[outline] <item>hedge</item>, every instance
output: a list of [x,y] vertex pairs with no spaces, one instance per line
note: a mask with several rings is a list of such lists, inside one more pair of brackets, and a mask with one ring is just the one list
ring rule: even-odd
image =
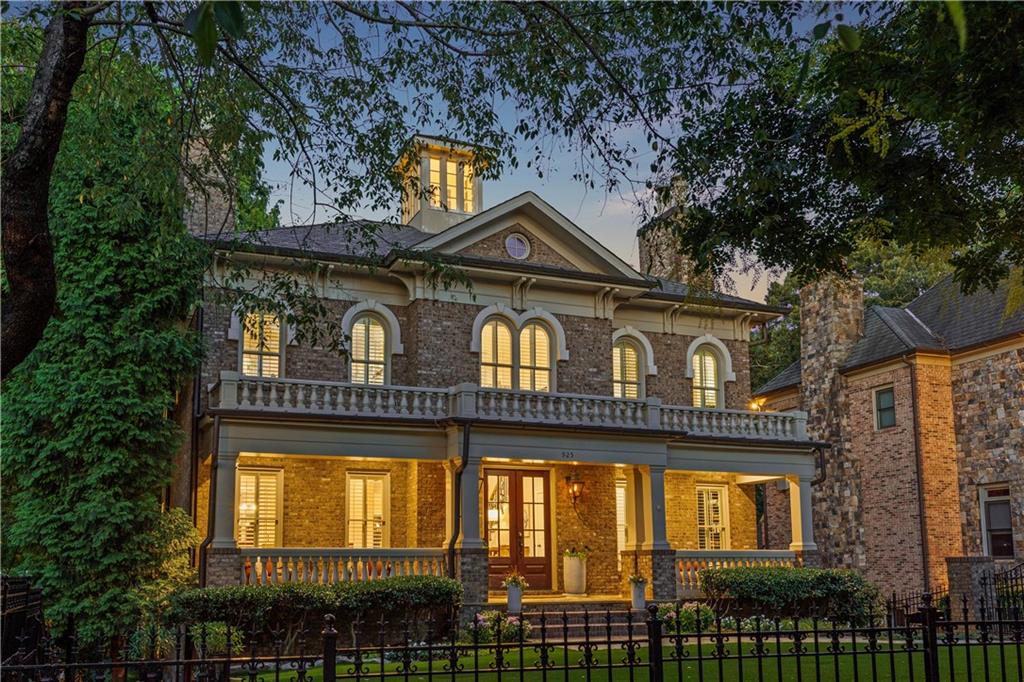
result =
[[844,622],[859,622],[867,620],[876,610],[880,596],[878,589],[858,573],[853,570],[774,567],[745,567],[735,568],[706,569],[699,572],[704,595],[710,600],[728,603],[734,610],[771,616],[787,617],[816,615]]
[[[375,635],[385,630],[395,637],[411,624],[416,636],[430,635],[423,630],[428,623],[433,624],[435,633],[446,627],[462,601],[462,587],[459,582],[446,577],[426,576],[397,576],[370,581],[328,584],[292,583],[274,585],[209,587],[188,590],[175,595],[172,600],[172,619],[178,623],[223,622],[242,629],[269,631],[276,627],[286,629],[289,640],[305,629],[310,634],[319,633],[326,613],[336,616],[339,631],[350,630],[354,637],[358,632]],[[382,620],[387,627],[379,627]]]

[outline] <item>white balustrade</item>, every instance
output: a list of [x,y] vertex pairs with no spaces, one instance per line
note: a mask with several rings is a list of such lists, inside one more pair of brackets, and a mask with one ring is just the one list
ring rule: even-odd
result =
[[327,584],[339,582],[368,581],[386,577],[416,575],[447,576],[447,558],[443,549],[423,548],[353,549],[323,548],[260,548],[241,550],[241,584],[257,585],[298,582]]
[[756,567],[796,567],[798,563],[795,553],[787,550],[677,550],[675,559],[677,582],[677,594],[679,598],[691,598],[703,596],[700,584],[699,574],[701,570],[717,568]]
[[632,400],[602,396],[489,389],[467,384],[448,389],[393,386],[372,386],[336,382],[244,377],[235,372],[221,372],[220,381],[209,388],[210,407],[216,409],[320,415],[381,417],[434,420],[456,417],[508,422],[656,430],[700,436],[791,441],[807,440],[805,412],[777,413],[664,405],[656,398]]

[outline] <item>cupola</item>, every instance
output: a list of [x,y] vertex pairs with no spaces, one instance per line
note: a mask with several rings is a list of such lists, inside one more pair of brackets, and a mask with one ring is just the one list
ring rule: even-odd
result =
[[409,149],[397,167],[402,177],[402,222],[428,233],[439,233],[480,211],[482,204],[481,182],[473,171],[474,149],[472,145],[443,138],[417,134],[411,141]]

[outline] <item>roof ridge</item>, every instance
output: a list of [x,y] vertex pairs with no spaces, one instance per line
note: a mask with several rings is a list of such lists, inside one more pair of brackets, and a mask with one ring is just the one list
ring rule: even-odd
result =
[[[903,310],[900,308],[895,308],[883,306],[873,306],[869,309],[873,311],[885,325],[899,340],[909,350],[917,347],[902,330],[898,329],[898,325],[888,319],[888,310]],[[886,313],[884,316],[883,311]]]
[[935,339],[944,346],[946,345],[945,340],[940,334],[934,332],[912,311],[904,307],[903,310],[915,320],[931,337]]

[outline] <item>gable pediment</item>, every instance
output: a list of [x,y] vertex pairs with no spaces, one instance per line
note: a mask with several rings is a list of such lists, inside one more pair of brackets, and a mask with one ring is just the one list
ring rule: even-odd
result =
[[[643,279],[638,272],[532,192],[527,192],[480,213],[416,245],[414,249],[443,254],[543,265],[593,274]],[[522,234],[529,243],[529,255],[523,259],[515,259],[506,251],[505,240],[514,233]]]

